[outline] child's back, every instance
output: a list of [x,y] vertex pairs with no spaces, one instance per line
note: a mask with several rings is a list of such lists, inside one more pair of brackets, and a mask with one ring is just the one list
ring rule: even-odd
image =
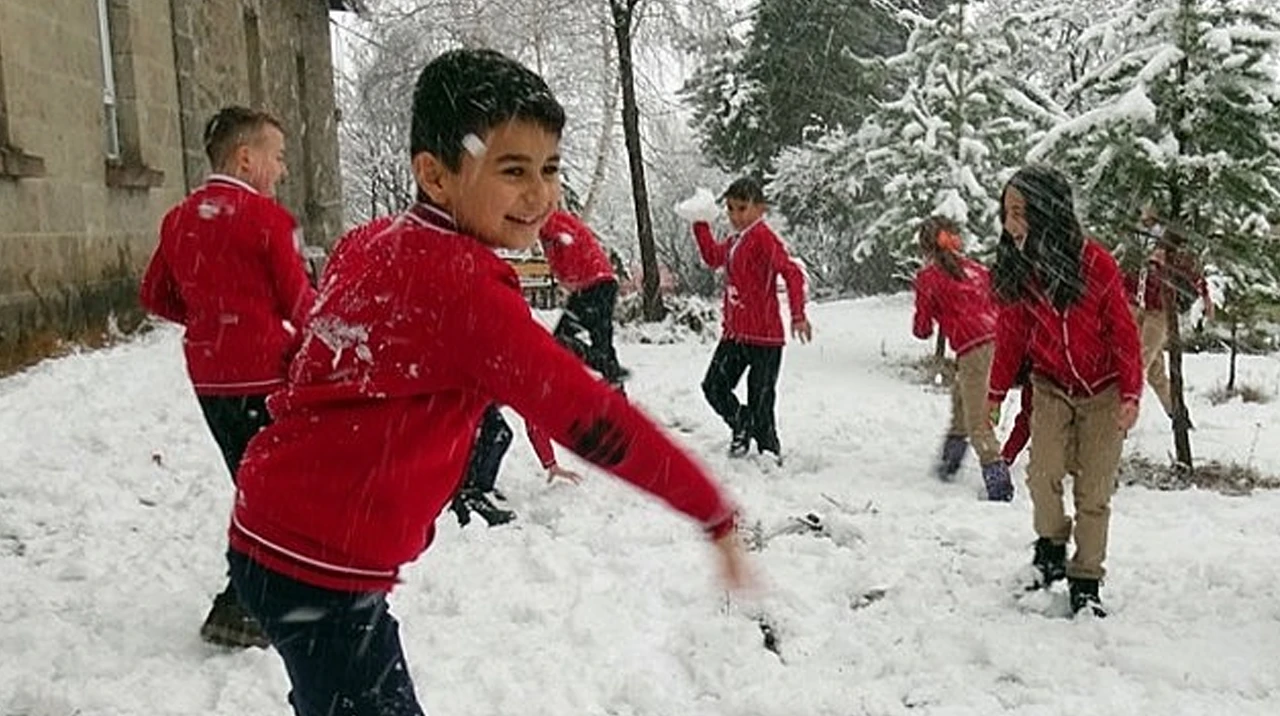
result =
[[156,256],[142,286],[142,302],[157,313],[185,325],[184,345],[189,371],[198,394],[237,394],[265,392],[282,384],[291,351],[314,296],[296,247],[293,218],[276,202],[231,177],[215,175],[167,214],[163,221]]

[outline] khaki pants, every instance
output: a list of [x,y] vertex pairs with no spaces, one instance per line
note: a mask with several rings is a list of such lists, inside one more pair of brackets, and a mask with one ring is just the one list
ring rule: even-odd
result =
[[1165,349],[1167,338],[1167,314],[1163,311],[1153,311],[1134,308],[1134,315],[1140,331],[1142,352],[1142,363],[1148,384],[1152,387],[1166,414],[1172,415],[1171,387],[1166,368]]
[[1125,435],[1116,424],[1120,402],[1118,390],[1115,385],[1092,397],[1070,397],[1054,384],[1033,375],[1032,436],[1027,484],[1033,504],[1034,528],[1037,535],[1061,543],[1066,543],[1073,533],[1072,519],[1064,514],[1062,481],[1069,471],[1073,474],[1074,532],[1076,550],[1066,568],[1068,577],[1100,580],[1105,574],[1103,567],[1107,547],[1111,499]]
[[986,406],[987,402],[989,375],[994,352],[994,342],[989,342],[969,351],[957,359],[957,370],[951,391],[952,403],[952,415],[949,435],[967,436],[984,466],[1001,459],[1000,444],[994,432]]

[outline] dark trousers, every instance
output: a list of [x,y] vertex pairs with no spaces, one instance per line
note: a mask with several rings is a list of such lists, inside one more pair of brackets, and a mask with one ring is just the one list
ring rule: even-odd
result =
[[497,476],[503,459],[512,441],[513,432],[502,416],[497,404],[492,404],[485,410],[478,428],[475,443],[469,461],[462,489],[489,492],[495,489]]
[[238,551],[227,552],[233,584],[242,606],[257,620],[284,661],[291,684],[289,699],[297,716],[422,716],[398,634],[398,622],[389,612],[384,592],[343,592],[311,586],[262,567]]
[[271,422],[266,406],[266,394],[236,396],[198,396],[200,407],[213,436],[221,451],[233,481],[250,439]]
[[[775,415],[776,387],[781,361],[782,347],[751,345],[723,339],[717,347],[702,384],[704,394],[709,404],[734,431],[745,430],[752,436],[761,439],[776,439]],[[747,405],[741,405],[733,392],[745,371],[747,375]]]
[[[571,294],[567,300],[563,314],[554,331],[556,340],[567,347],[607,380],[614,381],[619,377],[619,363],[613,343],[613,317],[618,291],[617,282],[610,280]],[[583,333],[590,340],[589,345],[582,340]]]

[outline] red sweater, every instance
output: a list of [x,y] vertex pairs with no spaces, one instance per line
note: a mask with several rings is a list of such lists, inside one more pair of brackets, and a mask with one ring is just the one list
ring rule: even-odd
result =
[[805,274],[798,262],[790,256],[785,246],[764,221],[760,220],[720,242],[716,241],[709,224],[705,222],[694,222],[693,229],[703,261],[711,268],[725,267],[725,284],[723,306],[723,339],[752,345],[783,346],[786,341],[777,295],[777,278],[780,273],[786,285],[792,323],[805,320]]
[[1081,266],[1087,289],[1078,302],[1059,312],[1038,289],[1029,297],[1002,307],[997,326],[996,352],[991,371],[989,397],[993,401],[1002,401],[1014,382],[1025,355],[1030,357],[1033,372],[1051,381],[1071,395],[1087,396],[1096,394],[1116,383],[1123,400],[1139,401],[1143,377],[1139,332],[1128,305],[1119,269],[1112,255],[1098,243],[1088,239],[1084,245]]
[[401,566],[422,552],[433,538],[435,519],[460,485],[481,413],[493,401],[510,406],[586,459],[662,499],[718,537],[734,528],[733,506],[703,470],[621,395],[595,378],[532,317],[512,268],[476,239],[455,232],[447,215],[421,203],[382,230],[340,252],[326,269],[323,290],[291,368],[289,387],[268,399],[274,423],[254,437],[242,462],[230,535],[231,546],[270,569],[315,586],[347,591],[390,590]]
[[266,394],[284,384],[289,358],[300,343],[299,331],[315,298],[299,253],[293,217],[280,205],[233,177],[215,175],[164,216],[159,241],[141,282],[140,301],[148,311],[185,326],[184,347],[188,372],[198,395],[235,395]]
[[995,339],[997,310],[991,293],[989,273],[984,266],[968,258],[958,257],[965,279],[956,279],[938,264],[932,263],[920,269],[915,280],[915,308],[913,332],[916,338],[927,339],[932,335],[935,321],[957,356]]
[[547,220],[540,233],[541,244],[551,270],[557,281],[571,292],[577,292],[616,278],[607,254],[600,245],[590,228],[578,218],[566,211],[556,211]]
[[[1148,260],[1141,271],[1134,273],[1126,273],[1124,277],[1126,291],[1132,303],[1148,311],[1163,311],[1163,288],[1170,269],[1161,261],[1153,259]],[[1186,253],[1179,253],[1171,272],[1181,278],[1188,284],[1195,287],[1196,292],[1207,305],[1210,300],[1207,283],[1194,258]]]

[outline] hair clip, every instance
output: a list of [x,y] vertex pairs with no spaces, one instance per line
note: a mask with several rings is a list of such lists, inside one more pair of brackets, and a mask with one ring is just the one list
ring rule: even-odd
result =
[[961,239],[957,234],[947,230],[940,230],[936,240],[937,247],[946,251],[957,252],[961,250],[963,245]]

